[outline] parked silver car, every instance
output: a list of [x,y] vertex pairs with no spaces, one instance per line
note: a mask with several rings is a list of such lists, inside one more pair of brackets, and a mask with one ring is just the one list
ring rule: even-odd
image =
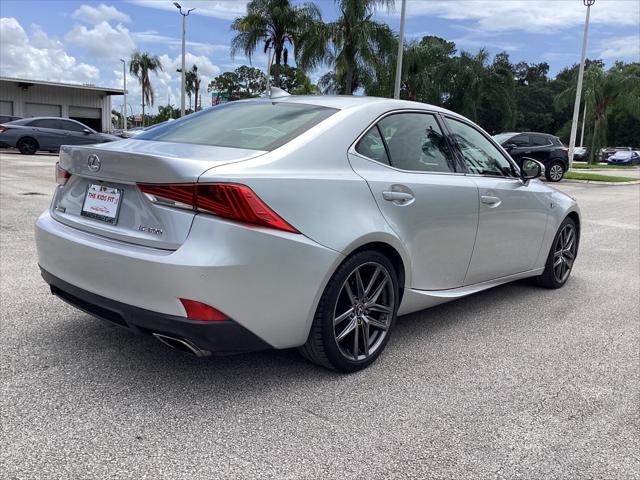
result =
[[33,117],[13,121],[8,123],[0,124],[0,146],[6,148],[12,147],[18,149],[23,154],[34,154],[40,150],[55,152],[59,150],[62,145],[82,145],[102,143],[121,139],[112,135],[99,133],[83,124],[71,119],[55,117]]
[[271,98],[227,103],[151,130],[133,139],[90,147],[62,147],[57,173],[58,184],[50,208],[37,220],[36,237],[41,273],[55,295],[84,311],[157,338],[168,345],[196,354],[296,347],[313,362],[342,372],[361,370],[377,358],[389,340],[396,317],[516,280],[533,276],[542,287],[559,288],[568,280],[577,253],[581,221],[575,200],[536,179],[543,172],[540,163],[526,159],[521,170],[487,133],[460,115],[425,104],[369,97],[275,96]]

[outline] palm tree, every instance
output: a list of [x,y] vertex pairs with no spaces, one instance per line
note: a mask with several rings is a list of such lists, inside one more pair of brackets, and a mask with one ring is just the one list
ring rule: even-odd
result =
[[344,86],[342,93],[349,95],[353,92],[357,76],[364,78],[373,74],[372,69],[378,57],[387,52],[391,51],[396,44],[393,34],[387,24],[377,22],[371,19],[377,5],[393,6],[395,0],[335,0],[341,15],[337,20],[326,24],[316,23],[311,24],[301,39],[301,47],[297,57],[299,64],[305,68],[315,67],[324,62],[335,64],[336,77]]
[[321,17],[318,7],[310,2],[299,7],[292,6],[290,0],[253,0],[247,4],[247,15],[235,19],[230,29],[239,33],[232,39],[231,48],[232,57],[240,50],[251,60],[253,53],[263,41],[265,54],[273,47],[274,65],[274,86],[278,87],[280,83],[280,64],[287,64],[289,52],[287,45],[295,47],[300,34],[307,29],[310,25],[320,21]]
[[191,71],[192,75],[193,91],[194,91],[195,101],[194,111],[198,112],[198,104],[199,92],[201,84],[201,79],[198,74],[198,67],[194,64]]
[[[600,149],[607,144],[608,121],[611,113],[617,106],[634,117],[640,119],[640,64],[634,64],[623,65],[617,63],[608,72],[598,65],[592,65],[585,71],[583,95],[590,116],[584,121],[593,122],[589,162],[593,164],[598,164],[600,160],[599,155]],[[576,89],[575,85],[560,93],[556,99],[556,106],[561,107],[572,103],[575,96]]]
[[145,100],[148,105],[154,106],[154,94],[149,75],[152,72],[156,73],[163,70],[161,62],[158,56],[143,52],[135,51],[132,55],[130,61],[130,73],[138,78],[142,92],[142,124],[144,127],[145,117]]

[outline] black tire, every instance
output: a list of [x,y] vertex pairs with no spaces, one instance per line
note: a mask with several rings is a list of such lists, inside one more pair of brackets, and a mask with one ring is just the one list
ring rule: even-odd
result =
[[37,152],[39,147],[38,142],[34,139],[30,137],[24,137],[17,142],[17,147],[21,154],[28,155],[32,155]]
[[553,182],[558,182],[562,180],[566,171],[563,163],[559,161],[555,161],[550,164],[548,168],[545,169],[545,176],[548,181]]
[[[536,283],[540,286],[551,289],[561,288],[568,280],[578,252],[579,240],[579,231],[575,222],[572,218],[567,217],[560,225],[552,243],[545,265],[545,269],[541,275],[535,278]],[[571,229],[573,236],[573,241],[570,252],[573,257],[569,264],[567,264],[569,256],[565,254],[561,256],[561,261],[564,262],[568,270],[566,270],[566,276],[558,276],[558,268],[554,265],[558,258],[558,251],[563,243],[563,233],[567,229]]]
[[[355,372],[365,368],[375,361],[384,349],[394,327],[399,303],[399,288],[396,271],[387,257],[377,251],[367,250],[356,253],[345,260],[333,275],[327,285],[319,302],[307,342],[299,350],[302,355],[312,362],[323,367],[345,373]],[[363,287],[364,295],[349,296],[347,291],[355,280],[356,270],[361,276],[371,272],[371,277],[380,281],[361,279],[360,283]],[[354,312],[340,323],[333,324],[338,308],[344,308],[346,298],[351,302],[345,306]],[[356,347],[354,356],[350,357],[344,349],[343,341]],[[366,309],[367,301],[372,301],[366,296],[378,293],[373,302],[372,310]],[[352,330],[341,340],[336,339],[350,328],[353,323]],[[361,356],[358,342],[364,342],[366,337],[367,344],[366,351],[363,343]],[[380,302],[390,305],[377,305],[381,294],[385,300]],[[377,308],[383,306],[388,312],[379,312]],[[342,333],[337,334],[335,329],[343,329]],[[374,324],[374,315],[379,315]],[[385,290],[379,294],[378,289]],[[339,318],[349,312],[345,311]],[[357,316],[358,310],[362,315]],[[381,326],[386,328],[378,330]],[[370,345],[373,350],[369,351]]]

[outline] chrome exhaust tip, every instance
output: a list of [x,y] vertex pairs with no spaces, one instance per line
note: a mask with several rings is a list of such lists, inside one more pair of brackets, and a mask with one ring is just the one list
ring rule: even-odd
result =
[[206,357],[211,355],[211,352],[201,349],[188,340],[154,332],[152,335],[159,341],[170,348],[184,352],[197,357]]

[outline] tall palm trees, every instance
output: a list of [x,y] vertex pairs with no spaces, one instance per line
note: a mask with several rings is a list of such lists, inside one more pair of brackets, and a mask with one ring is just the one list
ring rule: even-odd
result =
[[191,110],[191,100],[193,94],[195,97],[195,105],[192,111],[198,111],[198,100],[201,80],[198,74],[198,67],[194,64],[191,70],[187,71],[185,75],[186,92],[189,97],[190,108]]
[[363,78],[372,74],[372,68],[378,57],[394,48],[395,42],[393,34],[388,25],[371,20],[377,5],[384,5],[390,7],[394,4],[394,0],[335,0],[341,14],[337,20],[326,24],[316,23],[309,28],[301,40],[301,47],[297,57],[300,64],[304,67],[316,66],[323,62],[335,63],[336,77],[343,86],[342,93],[349,95],[353,92],[358,75]]
[[154,93],[149,76],[151,72],[155,73],[162,70],[162,65],[160,60],[157,56],[144,52],[135,51],[132,55],[130,61],[130,73],[138,78],[142,92],[142,121],[143,127],[145,120],[145,100],[148,105],[154,106]]
[[274,52],[274,84],[277,88],[280,84],[280,64],[287,64],[289,54],[287,45],[295,47],[300,33],[304,31],[314,23],[320,21],[320,12],[317,6],[311,3],[298,7],[292,6],[290,0],[252,0],[247,6],[247,14],[243,17],[236,18],[231,27],[238,34],[232,39],[231,48],[232,55],[241,50],[250,60],[259,43],[264,43],[264,52],[267,53],[272,48]]

